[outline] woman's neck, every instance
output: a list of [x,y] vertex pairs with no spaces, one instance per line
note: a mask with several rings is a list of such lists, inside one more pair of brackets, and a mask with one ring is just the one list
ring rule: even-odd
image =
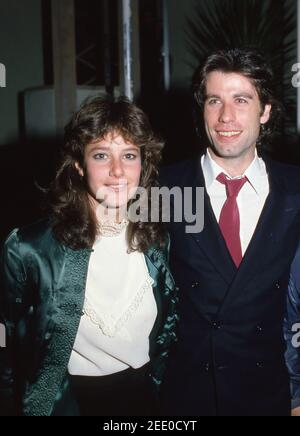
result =
[[123,222],[123,221],[127,219],[127,208],[107,208],[100,205],[96,208],[96,215],[99,222],[106,223],[106,222],[119,224]]

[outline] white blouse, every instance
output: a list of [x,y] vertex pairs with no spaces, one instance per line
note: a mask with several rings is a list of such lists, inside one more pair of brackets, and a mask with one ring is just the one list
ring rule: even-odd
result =
[[126,229],[119,235],[111,237],[103,236],[96,241],[89,265],[85,299],[83,314],[71,356],[68,368],[71,375],[89,376],[101,376],[110,375],[127,369],[131,367],[137,369],[149,362],[149,337],[157,317],[157,307],[152,288],[153,281],[149,274],[144,255],[137,252],[127,254]]

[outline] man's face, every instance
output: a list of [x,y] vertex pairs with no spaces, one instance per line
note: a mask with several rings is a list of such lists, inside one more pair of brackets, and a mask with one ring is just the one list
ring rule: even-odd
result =
[[206,131],[211,145],[212,151],[218,156],[222,158],[238,158],[247,154],[255,150],[257,140],[260,133],[260,125],[267,123],[270,117],[271,105],[267,105],[262,109],[257,91],[249,79],[237,73],[225,73],[216,71],[209,74],[207,78],[206,89],[206,98],[204,110],[204,118]]

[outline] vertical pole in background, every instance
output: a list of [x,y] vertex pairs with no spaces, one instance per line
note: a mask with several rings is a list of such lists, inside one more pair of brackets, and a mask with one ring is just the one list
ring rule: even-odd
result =
[[141,95],[141,80],[140,57],[140,46],[139,23],[139,11],[138,0],[119,0],[120,10],[120,77],[121,93],[128,97],[132,101],[136,100]]
[[169,18],[167,0],[162,0],[163,16],[163,50],[162,52],[164,68],[164,88],[166,92],[169,92],[171,86],[171,82],[170,59],[170,49],[169,26]]
[[75,13],[74,0],[52,0],[52,20],[53,54],[54,76],[55,109],[56,117],[56,125],[58,137],[62,136],[64,126],[72,114],[76,109],[76,89],[77,85],[76,72],[76,59],[75,36]]
[[108,94],[113,95],[114,90],[113,75],[112,67],[113,63],[112,54],[111,29],[110,16],[110,0],[102,0],[102,18],[103,40],[103,44],[104,66],[104,75],[105,89]]
[[[300,0],[297,0],[297,62],[300,63]],[[297,134],[300,135],[300,87],[297,87]]]

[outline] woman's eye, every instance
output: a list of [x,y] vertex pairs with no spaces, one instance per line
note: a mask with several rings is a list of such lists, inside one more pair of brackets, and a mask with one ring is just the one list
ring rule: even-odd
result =
[[136,159],[137,156],[133,154],[127,154],[124,156],[126,160],[132,160]]
[[99,160],[106,160],[108,156],[106,154],[102,153],[96,153],[98,154],[94,155],[94,159]]

